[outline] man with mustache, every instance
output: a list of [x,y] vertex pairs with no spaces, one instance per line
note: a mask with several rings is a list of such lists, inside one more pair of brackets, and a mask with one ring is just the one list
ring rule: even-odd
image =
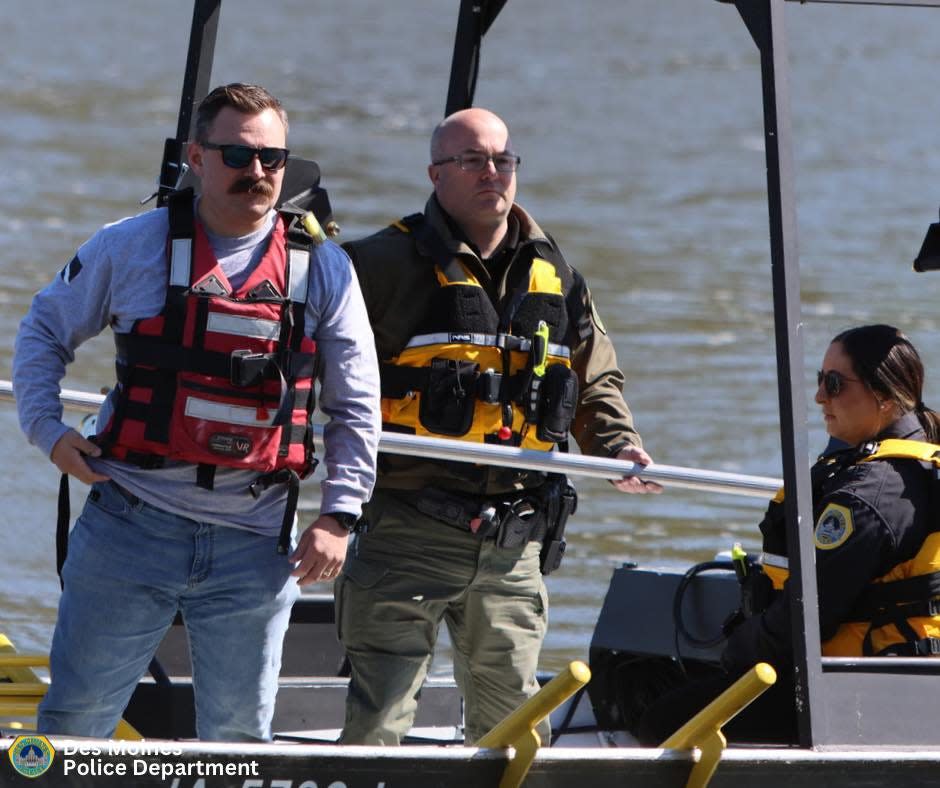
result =
[[[566,448],[569,429],[584,453],[650,464],[622,394],[624,377],[583,277],[566,263],[555,243],[515,201],[518,156],[513,150],[505,123],[490,111],[473,108],[450,115],[433,131],[428,172],[434,191],[422,214],[411,215],[374,235],[346,246],[359,275],[380,359],[383,429],[548,451]],[[382,456],[376,485],[336,588],[338,627],[352,668],[343,743],[396,744],[409,731],[442,619],[447,624],[454,648],[454,674],[465,699],[466,742],[474,742],[538,689],[536,668],[549,614],[543,574],[557,567],[564,544],[560,533],[575,501],[564,477],[489,466]],[[658,492],[659,486],[631,476],[614,484],[625,493]],[[543,743],[548,741],[548,722],[538,726]]]
[[[38,713],[39,731],[64,735],[111,737],[127,702],[177,612],[181,611],[190,642],[199,738],[213,740],[269,740],[284,635],[299,585],[332,579],[344,561],[349,532],[373,486],[380,421],[376,358],[363,301],[348,256],[332,242],[311,237],[303,228],[301,213],[275,210],[287,160],[287,115],[278,100],[261,87],[236,83],[214,89],[200,105],[187,159],[201,181],[199,197],[188,190],[171,195],[166,206],[104,227],[87,241],[55,280],[37,295],[17,334],[13,375],[20,418],[25,433],[62,472],[92,486],[71,536],[51,654],[51,684]],[[110,325],[115,335],[118,380],[98,416],[97,434],[89,440],[63,424],[58,385],[78,345]],[[312,421],[315,379],[320,381],[320,409],[327,417],[320,514],[292,545],[299,482],[314,469]]]

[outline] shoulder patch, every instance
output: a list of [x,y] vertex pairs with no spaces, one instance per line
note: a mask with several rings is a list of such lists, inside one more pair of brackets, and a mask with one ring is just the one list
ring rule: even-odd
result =
[[60,271],[60,277],[65,284],[70,284],[78,275],[82,269],[82,265],[77,255]]
[[814,532],[814,543],[817,548],[823,550],[832,550],[844,544],[854,530],[851,509],[831,502],[824,510],[817,520]]

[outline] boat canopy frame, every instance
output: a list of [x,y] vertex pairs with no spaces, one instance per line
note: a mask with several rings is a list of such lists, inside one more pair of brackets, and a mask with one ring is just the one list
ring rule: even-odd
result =
[[[940,0],[718,0],[736,7],[760,53],[770,248],[781,439],[788,544],[798,545],[790,560],[795,678],[800,745],[806,747],[869,745],[940,745],[940,709],[935,704],[911,702],[927,689],[923,681],[940,673],[940,662],[927,661],[914,671],[907,660],[899,660],[895,670],[883,660],[821,658],[814,546],[802,522],[812,523],[812,495],[808,464],[807,401],[802,382],[804,368],[793,156],[793,139],[789,99],[788,56],[783,8],[784,2],[923,7],[940,7]],[[183,150],[193,131],[195,109],[208,93],[222,0],[195,0],[176,136],[166,139],[156,195],[161,206],[184,174]],[[508,0],[460,0],[445,115],[473,105],[483,39]]]
[[[177,187],[186,172],[184,154],[186,142],[194,137],[195,125],[195,110],[208,93],[215,51],[222,0],[194,0],[192,21],[178,117],[176,135],[165,140],[156,196],[158,206],[164,206],[168,197]],[[452,61],[444,117],[456,111],[472,106],[479,70],[480,54],[483,38],[508,0],[460,0]]]
[[[792,627],[799,743],[804,747],[940,745],[940,708],[920,700],[934,685],[940,664],[926,659],[913,671],[909,660],[892,662],[876,658],[822,658],[821,653],[814,547],[810,528],[801,528],[800,523],[812,523],[812,492],[808,466],[807,401],[802,382],[804,368],[791,113],[789,95],[789,71],[783,0],[719,0],[735,6],[760,52],[768,208],[781,439],[788,544],[799,546],[789,557]],[[857,5],[940,7],[940,0],[787,0],[791,2]]]

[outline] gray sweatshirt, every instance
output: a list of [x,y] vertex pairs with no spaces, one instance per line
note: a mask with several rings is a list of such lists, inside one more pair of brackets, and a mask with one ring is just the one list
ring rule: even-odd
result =
[[[79,248],[77,255],[35,298],[17,333],[13,368],[13,383],[21,425],[29,441],[48,455],[68,427],[63,423],[59,384],[78,346],[110,325],[115,333],[129,332],[136,320],[155,316],[163,310],[167,284],[166,248],[168,229],[167,209],[160,208],[105,226]],[[321,485],[321,510],[359,514],[374,485],[376,452],[381,427],[378,376],[373,337],[355,274],[346,254],[330,241],[311,248],[311,267],[305,329],[317,342],[321,359],[319,409],[328,419],[324,429],[325,448],[319,456],[326,466],[326,476]],[[148,503],[195,520],[245,528],[272,536],[279,532],[286,499],[286,485],[273,485],[256,499],[246,490],[258,472],[218,467],[212,492],[195,485],[196,465],[175,462],[159,469],[147,470],[116,460],[88,459],[93,470],[107,475]],[[235,288],[244,281],[263,253],[277,214],[273,212],[266,228],[241,240],[209,236],[217,259]],[[98,425],[106,425],[114,408],[110,396],[99,411]]]

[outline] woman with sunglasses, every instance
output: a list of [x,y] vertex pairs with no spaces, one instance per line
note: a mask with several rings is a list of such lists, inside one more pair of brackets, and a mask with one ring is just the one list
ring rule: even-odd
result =
[[[940,493],[932,457],[940,446],[940,416],[922,402],[924,368],[915,347],[898,329],[887,325],[867,325],[846,330],[835,337],[825,353],[815,395],[829,435],[840,448],[821,457],[812,469],[815,546],[822,654],[826,656],[928,656],[940,653],[940,618],[931,605],[940,599],[940,519],[930,506],[932,486]],[[762,572],[756,569],[745,585],[750,609],[741,613],[741,623],[731,632],[722,659],[723,674],[671,691],[657,700],[642,719],[638,735],[643,743],[658,744],[758,661],[770,662],[777,670],[779,682],[725,728],[731,739],[756,742],[796,740],[786,536],[782,490],[771,504],[760,526],[764,538]]]

